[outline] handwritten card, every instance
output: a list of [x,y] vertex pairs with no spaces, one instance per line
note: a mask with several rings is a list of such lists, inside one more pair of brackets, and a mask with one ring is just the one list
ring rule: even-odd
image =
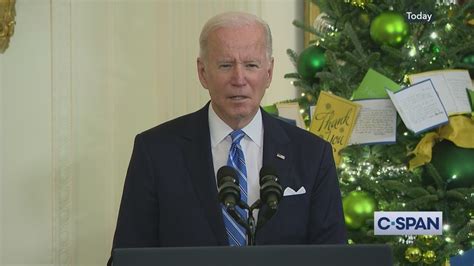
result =
[[449,116],[457,114],[470,113],[471,109],[468,97],[466,93],[466,89],[472,91],[473,89],[472,83],[469,74],[467,70],[444,70],[440,71],[431,71],[410,75],[409,78],[411,83],[416,83],[427,79],[431,80],[437,93],[447,112]]
[[340,157],[339,152],[342,148],[346,147],[348,142],[358,114],[361,106],[357,104],[345,99],[326,92],[322,91],[319,96],[314,113],[312,117],[312,121],[310,127],[310,131],[316,135],[321,137],[331,143],[333,150],[333,154],[336,164],[340,164]]
[[432,129],[448,122],[448,118],[447,113],[435,89],[431,80],[425,80],[394,93],[389,90],[387,92],[407,128],[416,134]]
[[367,99],[365,100],[361,100],[353,101],[361,105],[361,109],[357,118],[356,123],[349,141],[349,145],[356,144],[396,143],[396,122],[397,112],[394,105],[390,99]]
[[401,89],[400,85],[399,85],[390,79],[383,75],[372,69],[369,69],[359,86],[354,92],[352,97],[354,100],[361,99],[376,99],[376,98],[380,99],[384,98],[388,99],[389,97],[385,89],[386,88],[394,92]]

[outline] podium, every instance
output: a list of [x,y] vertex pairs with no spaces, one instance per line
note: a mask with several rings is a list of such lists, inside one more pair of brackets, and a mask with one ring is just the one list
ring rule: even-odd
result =
[[375,266],[393,266],[391,248],[387,245],[360,245],[291,245],[269,246],[223,247],[178,247],[172,248],[168,247],[164,248],[126,248],[122,249],[118,248],[113,251],[113,266],[186,266],[190,265],[197,266],[324,266],[342,266],[352,265]]

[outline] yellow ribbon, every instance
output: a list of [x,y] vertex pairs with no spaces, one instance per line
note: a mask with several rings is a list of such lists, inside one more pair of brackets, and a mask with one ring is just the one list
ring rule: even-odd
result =
[[463,148],[474,148],[474,118],[471,119],[465,116],[454,116],[449,118],[449,123],[441,127],[435,132],[431,132],[425,135],[420,141],[414,150],[409,154],[414,154],[415,156],[409,163],[409,169],[412,170],[431,161],[432,155],[432,149],[436,142],[446,139],[452,142],[456,145]]

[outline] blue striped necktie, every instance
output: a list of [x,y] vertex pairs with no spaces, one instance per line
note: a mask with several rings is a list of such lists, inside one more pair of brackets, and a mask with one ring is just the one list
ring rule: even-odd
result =
[[[229,154],[227,165],[232,167],[236,169],[237,171],[241,193],[241,201],[247,202],[248,195],[247,184],[247,174],[244,155],[240,143],[241,139],[246,135],[242,130],[236,130],[231,133],[232,143]],[[222,207],[224,219],[224,222],[229,241],[229,246],[245,246],[247,242],[246,237],[246,233],[245,228],[237,224],[237,223],[227,212],[224,207]],[[240,208],[236,206],[237,211],[245,221],[247,221],[248,215],[247,211]]]

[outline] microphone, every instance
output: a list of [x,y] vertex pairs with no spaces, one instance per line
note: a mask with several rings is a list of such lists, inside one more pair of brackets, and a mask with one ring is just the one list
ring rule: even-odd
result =
[[279,202],[282,197],[283,191],[278,179],[276,172],[272,167],[265,166],[261,168],[259,175],[260,177],[259,184],[260,182],[260,198],[264,204],[267,204],[269,208],[275,211],[277,209]]
[[228,214],[240,225],[245,228],[246,232],[249,237],[250,242],[253,243],[253,239],[250,235],[251,231],[250,225],[245,221],[237,211],[236,206],[238,206],[244,209],[248,209],[248,207],[245,203],[241,201],[241,195],[237,173],[235,169],[229,166],[223,166],[218,170],[217,174],[218,194],[219,200],[225,207]]
[[224,204],[226,208],[233,210],[240,200],[240,192],[239,183],[235,169],[229,166],[223,166],[217,171],[218,194],[219,200]]

